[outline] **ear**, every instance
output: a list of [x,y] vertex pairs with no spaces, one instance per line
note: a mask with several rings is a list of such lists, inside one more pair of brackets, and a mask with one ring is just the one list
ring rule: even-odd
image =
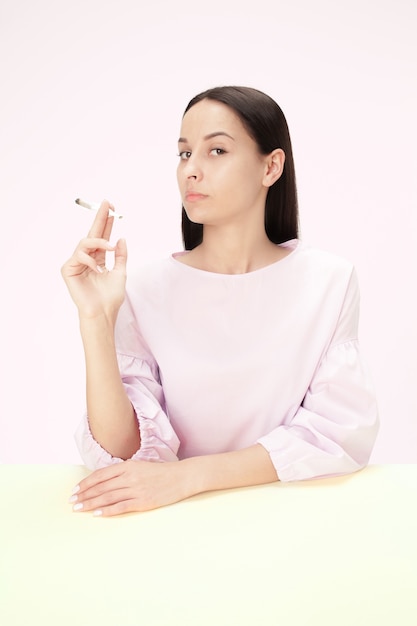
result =
[[263,180],[263,185],[267,187],[271,187],[281,176],[283,172],[285,160],[285,154],[283,150],[279,148],[277,148],[268,155],[266,157],[266,168]]

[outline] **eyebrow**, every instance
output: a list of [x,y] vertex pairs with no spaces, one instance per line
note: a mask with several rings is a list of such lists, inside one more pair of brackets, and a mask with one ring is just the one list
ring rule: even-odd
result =
[[[203,138],[205,141],[213,138],[219,136],[225,136],[233,140],[234,141],[233,137],[227,133],[223,131],[216,131],[207,135]],[[179,137],[178,143],[188,143],[187,139],[183,137]]]

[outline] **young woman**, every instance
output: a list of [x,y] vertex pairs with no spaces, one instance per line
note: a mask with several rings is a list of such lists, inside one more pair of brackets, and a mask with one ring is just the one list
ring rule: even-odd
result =
[[[106,516],[163,506],[205,491],[283,481],[293,481],[354,472],[367,464],[378,429],[377,409],[370,381],[359,355],[357,335],[359,298],[355,271],[347,261],[306,246],[299,241],[296,187],[290,138],[283,112],[271,98],[255,89],[225,86],[204,92],[190,101],[183,118],[179,142],[178,182],[183,204],[184,250],[133,275],[125,287],[127,250],[124,239],[113,246],[109,243],[113,220],[108,202],[103,201],[89,233],[62,268],[63,277],[78,308],[87,371],[87,413],[76,436],[83,460],[94,472],[78,484],[70,500],[75,510]],[[105,269],[105,252],[115,251],[113,270]]]

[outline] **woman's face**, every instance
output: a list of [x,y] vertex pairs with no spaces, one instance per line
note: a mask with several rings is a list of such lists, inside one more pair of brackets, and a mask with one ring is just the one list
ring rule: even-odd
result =
[[221,225],[247,219],[256,211],[263,217],[266,197],[269,185],[265,185],[265,176],[268,169],[267,156],[260,154],[256,142],[251,138],[237,115],[227,106],[216,101],[205,99],[192,107],[185,115],[182,122],[179,149],[180,160],[177,171],[178,182],[183,204],[189,219],[193,222],[208,225]]

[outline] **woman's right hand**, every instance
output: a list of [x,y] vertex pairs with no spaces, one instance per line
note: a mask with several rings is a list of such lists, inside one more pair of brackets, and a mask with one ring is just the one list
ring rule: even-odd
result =
[[[111,234],[114,218],[109,216],[109,209],[113,208],[108,201],[103,200],[87,237],[80,241],[73,254],[61,268],[61,272],[71,296],[79,311],[80,317],[92,318],[104,315],[114,323],[119,309],[124,299],[125,294],[127,250],[125,240],[119,240],[115,246],[110,245],[109,240]],[[115,252],[114,266],[110,271],[105,268],[105,262],[106,252]]]

